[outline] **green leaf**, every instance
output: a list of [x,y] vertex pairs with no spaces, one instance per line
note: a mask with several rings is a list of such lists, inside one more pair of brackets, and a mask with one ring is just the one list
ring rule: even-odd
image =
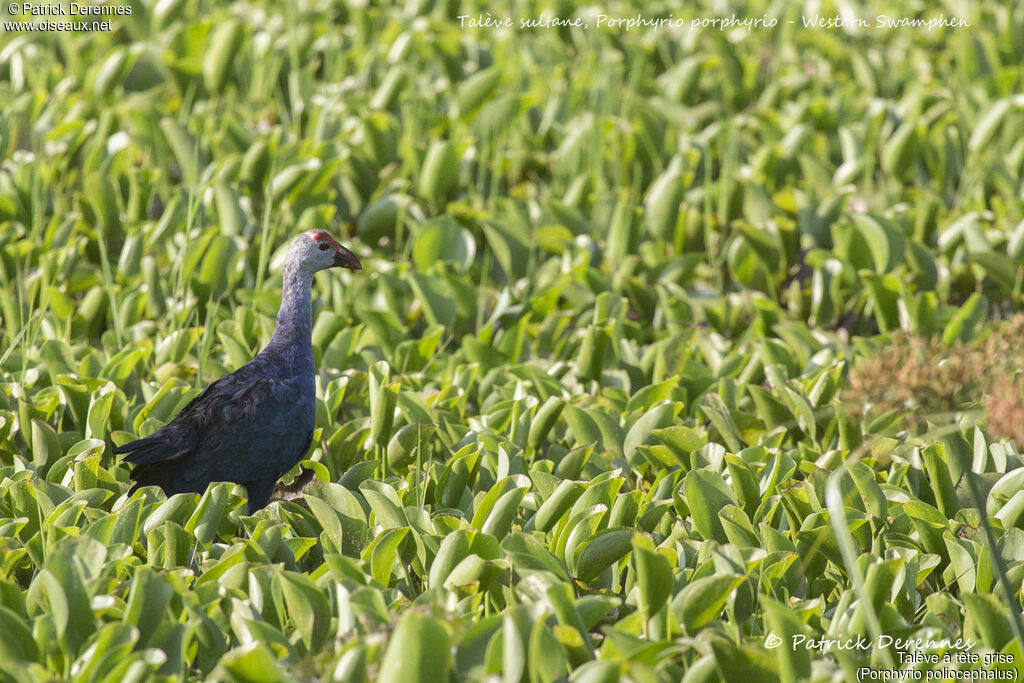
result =
[[364,551],[364,557],[368,557],[370,564],[370,574],[377,581],[386,586],[390,585],[391,574],[398,557],[398,550],[399,546],[411,530],[409,527],[389,529],[376,537]]
[[309,651],[316,652],[320,649],[329,633],[331,617],[328,596],[305,575],[287,571],[276,575],[288,614]]
[[554,491],[540,506],[532,519],[533,527],[540,531],[545,532],[551,530],[560,519],[564,516],[586,489],[585,484],[568,480],[562,480]]
[[718,476],[711,472],[702,469],[689,472],[684,479],[683,486],[686,502],[693,518],[694,526],[702,538],[715,540],[725,544],[728,540],[718,515],[718,511],[728,505],[738,504],[731,497],[725,482]]
[[465,270],[473,261],[476,250],[472,236],[449,217],[443,217],[427,222],[418,228],[413,241],[413,262],[418,271],[427,271],[439,261],[444,261],[456,264],[460,269]]
[[193,534],[198,542],[202,545],[209,545],[216,536],[224,517],[229,496],[230,484],[226,483],[216,483],[210,485],[202,495],[195,510],[184,526],[185,530]]
[[975,327],[984,320],[988,313],[988,301],[983,295],[976,293],[971,295],[963,305],[958,309],[944,329],[942,337],[944,343],[950,345],[957,341],[968,341],[975,336]]
[[943,443],[935,443],[922,450],[921,454],[938,509],[948,519],[952,519],[955,515],[958,508],[954,486],[950,475],[947,452]]
[[620,560],[631,551],[634,530],[619,527],[604,529],[597,532],[579,548],[578,555],[575,562],[576,574],[580,581],[590,582],[608,568]]
[[222,89],[229,69],[240,47],[245,34],[241,25],[236,21],[229,20],[218,24],[209,39],[209,51],[203,61],[203,74],[205,87],[212,92],[218,92]]
[[378,679],[379,683],[429,683],[448,680],[451,665],[450,636],[442,622],[430,616],[410,610],[403,613],[389,641],[387,649],[383,656]]
[[124,621],[139,629],[138,641],[141,645],[146,646],[161,623],[166,621],[171,599],[175,593],[173,586],[152,568],[143,566],[135,571],[124,612]]
[[225,673],[228,679],[240,683],[277,683],[294,680],[289,677],[282,671],[268,646],[261,642],[255,641],[250,643],[234,648],[223,655],[218,665]]
[[629,463],[635,462],[637,446],[651,442],[653,433],[656,429],[667,426],[675,417],[674,405],[668,403],[664,403],[651,409],[633,422],[624,440],[623,447],[623,453]]
[[673,602],[673,609],[688,634],[693,634],[719,616],[732,592],[746,580],[746,576],[725,573],[696,579],[679,592]]
[[640,607],[649,618],[659,611],[671,594],[673,587],[672,567],[667,558],[653,549],[653,545],[650,540],[638,533],[632,539],[632,557],[636,573],[636,580],[640,593]]
[[6,662],[14,662],[19,661],[32,662],[39,661],[39,652],[31,631],[22,617],[6,607],[0,607],[0,657]]

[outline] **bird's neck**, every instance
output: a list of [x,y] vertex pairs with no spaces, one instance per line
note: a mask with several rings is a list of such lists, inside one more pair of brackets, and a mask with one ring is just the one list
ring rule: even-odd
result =
[[312,317],[312,304],[311,291],[313,274],[288,263],[284,268],[281,306],[277,316],[275,332],[267,347],[280,345],[293,348],[311,345]]

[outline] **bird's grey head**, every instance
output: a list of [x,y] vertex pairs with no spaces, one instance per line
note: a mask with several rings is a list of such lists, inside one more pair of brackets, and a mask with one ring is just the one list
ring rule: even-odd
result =
[[332,267],[341,267],[353,270],[361,270],[362,266],[357,256],[341,245],[324,230],[311,230],[300,235],[293,244],[288,255],[288,260],[293,261],[303,270],[312,273]]

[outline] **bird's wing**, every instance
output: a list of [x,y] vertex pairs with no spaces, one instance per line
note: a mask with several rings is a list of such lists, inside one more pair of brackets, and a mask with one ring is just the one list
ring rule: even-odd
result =
[[189,460],[187,478],[198,481],[225,480],[242,482],[276,478],[292,467],[308,446],[312,436],[313,407],[311,394],[304,392],[296,381],[269,379],[261,379],[250,383],[204,407],[205,427],[199,431],[199,437]]
[[241,482],[278,476],[289,468],[308,446],[311,435],[312,398],[296,378],[277,379],[255,376],[250,366],[244,366],[237,371],[214,382],[188,404],[173,420],[151,436],[119,447],[115,452],[133,451],[124,461],[137,465],[180,459],[182,471],[178,474],[183,480],[194,481],[227,480]]

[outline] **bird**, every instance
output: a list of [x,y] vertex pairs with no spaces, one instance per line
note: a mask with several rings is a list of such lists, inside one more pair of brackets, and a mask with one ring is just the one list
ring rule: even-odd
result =
[[312,344],[312,285],[314,273],[330,268],[363,269],[359,258],[323,230],[316,229],[301,233],[292,244],[284,261],[281,303],[272,337],[252,360],[210,384],[165,425],[151,435],[114,447],[114,454],[129,454],[121,460],[133,466],[130,475],[135,482],[128,492],[129,496],[143,486],[157,485],[168,495],[190,492],[203,493],[211,482],[228,481],[245,486],[250,516],[268,504],[277,480],[302,459],[312,442],[315,420],[315,365]]

